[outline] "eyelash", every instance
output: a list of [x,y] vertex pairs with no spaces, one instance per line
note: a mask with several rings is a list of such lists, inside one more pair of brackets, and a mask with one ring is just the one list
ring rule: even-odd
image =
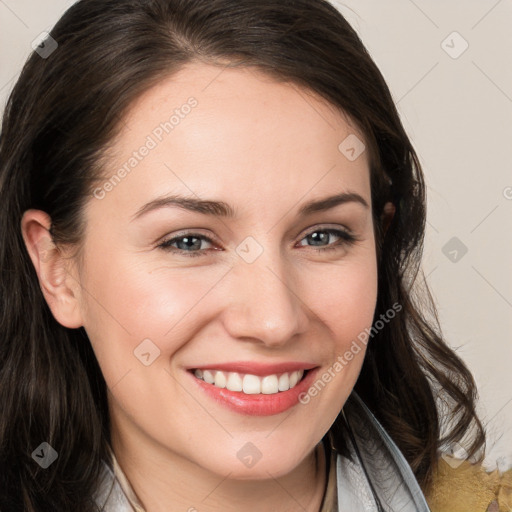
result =
[[[206,250],[192,251],[186,251],[172,247],[171,244],[176,242],[185,238],[197,238],[212,244],[213,246],[215,242],[208,237],[197,233],[189,232],[191,233],[185,233],[171,239],[166,240],[159,244],[157,247],[172,253],[178,253],[187,257],[193,257],[202,256]],[[304,235],[301,241],[313,233],[322,232],[341,237],[341,241],[329,245],[321,248],[317,248],[313,247],[313,250],[319,253],[327,251],[340,249],[342,246],[347,245],[351,246],[358,240],[355,236],[346,231],[337,229],[316,229]]]

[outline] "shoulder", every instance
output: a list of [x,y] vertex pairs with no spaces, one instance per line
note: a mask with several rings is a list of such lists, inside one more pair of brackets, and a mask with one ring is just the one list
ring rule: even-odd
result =
[[488,473],[480,464],[472,464],[467,461],[462,461],[446,455],[439,459],[438,465],[435,471],[432,485],[426,497],[432,512],[512,512],[512,468],[502,474],[497,470]]

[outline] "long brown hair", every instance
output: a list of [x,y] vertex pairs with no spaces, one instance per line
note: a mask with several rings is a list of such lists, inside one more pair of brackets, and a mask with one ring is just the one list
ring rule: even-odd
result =
[[[39,288],[38,279],[21,237],[20,222],[23,212],[31,207],[43,210],[52,218],[51,234],[55,243],[81,245],[84,233],[82,211],[102,170],[101,158],[119,130],[123,114],[139,95],[192,60],[214,64],[229,60],[231,66],[253,66],[275,78],[313,91],[350,116],[362,131],[371,157],[371,188],[378,261],[378,294],[375,321],[398,302],[403,310],[371,339],[356,390],[393,438],[412,467],[422,487],[428,488],[440,447],[474,433],[466,448],[470,456],[483,446],[484,432],[475,412],[476,387],[469,370],[442,338],[432,298],[425,283],[419,281],[426,212],[425,184],[418,158],[405,132],[385,81],[353,29],[336,9],[324,0],[83,0],[70,7],[50,33],[59,46],[46,59],[34,52],[28,59],[8,101],[3,120],[0,146],[0,511],[97,510],[92,500],[103,460],[108,462],[109,426],[106,385],[84,329],[66,329],[54,319]],[[58,451],[58,461],[42,470],[30,455],[44,440]],[[379,218],[387,201],[393,201],[397,211],[385,233]],[[329,433],[341,452],[343,441],[338,418]],[[442,417],[438,409],[439,402],[449,406]]]

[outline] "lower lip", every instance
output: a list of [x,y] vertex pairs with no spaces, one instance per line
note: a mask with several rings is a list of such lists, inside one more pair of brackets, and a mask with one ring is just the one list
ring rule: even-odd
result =
[[205,393],[219,403],[238,413],[253,416],[266,416],[278,414],[288,410],[299,403],[299,396],[307,391],[314,380],[315,376],[318,372],[318,367],[308,371],[305,377],[292,389],[272,394],[246,394],[242,392],[236,392],[207,383],[202,380],[195,377],[192,372],[187,372],[199,387]]

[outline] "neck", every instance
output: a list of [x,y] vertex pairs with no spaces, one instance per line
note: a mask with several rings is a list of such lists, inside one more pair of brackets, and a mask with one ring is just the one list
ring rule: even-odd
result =
[[141,437],[135,437],[113,429],[112,434],[112,449],[121,468],[146,512],[216,512],[220,510],[227,512],[239,511],[254,512],[264,510],[319,512],[326,485],[325,458],[324,450],[321,442],[287,475],[260,480],[237,480],[229,478],[229,474],[221,475],[213,473],[193,462],[161,446]]

